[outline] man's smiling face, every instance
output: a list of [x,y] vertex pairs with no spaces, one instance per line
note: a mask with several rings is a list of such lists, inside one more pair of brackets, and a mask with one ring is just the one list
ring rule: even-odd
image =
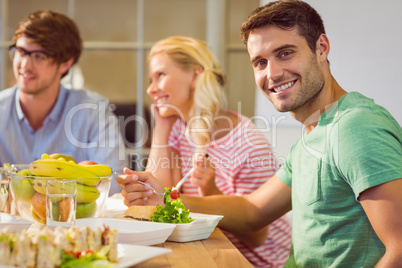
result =
[[256,83],[278,111],[283,112],[291,111],[296,112],[301,108],[310,106],[325,84],[324,77],[319,61],[315,53],[312,52],[305,39],[298,33],[296,29],[290,30],[284,30],[271,25],[252,30],[247,43],[247,47],[254,73]]
[[[18,87],[24,94],[32,95],[45,94],[50,91],[55,91],[57,92],[62,74],[68,70],[70,66],[66,63],[58,64],[54,63],[52,58],[50,58],[36,62],[36,63],[32,60],[31,56],[25,55],[26,56],[15,57],[13,61],[13,69]],[[30,39],[22,35],[16,42],[16,46],[28,52],[37,51],[45,52],[41,46],[35,43]]]

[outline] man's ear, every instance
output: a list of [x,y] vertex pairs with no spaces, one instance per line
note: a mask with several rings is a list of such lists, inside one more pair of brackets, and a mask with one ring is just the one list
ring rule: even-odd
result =
[[70,69],[74,62],[74,58],[70,58],[70,59],[60,64],[59,70],[60,74],[61,75],[68,71]]
[[326,62],[330,49],[330,45],[328,37],[324,34],[323,35],[322,33],[317,41],[317,56],[320,57],[320,61],[321,61],[325,60]]

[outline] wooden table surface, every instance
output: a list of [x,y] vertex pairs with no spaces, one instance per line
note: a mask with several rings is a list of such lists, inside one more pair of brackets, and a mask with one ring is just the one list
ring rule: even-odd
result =
[[135,266],[137,268],[180,267],[205,267],[209,268],[218,267],[243,267],[241,268],[253,267],[248,261],[223,233],[218,227],[214,230],[208,239],[184,243],[174,242],[167,242],[155,246],[173,249],[172,252],[167,254],[156,257]]

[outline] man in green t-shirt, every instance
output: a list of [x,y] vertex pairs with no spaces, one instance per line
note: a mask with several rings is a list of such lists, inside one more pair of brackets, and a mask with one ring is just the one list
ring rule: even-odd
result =
[[[310,6],[304,2],[295,0],[284,0],[270,3],[255,10],[242,25],[242,38],[247,47],[257,84],[278,111],[288,112],[305,127],[306,133],[293,146],[282,168],[258,190],[247,196],[225,196],[193,197],[182,195],[181,200],[190,211],[225,215],[218,226],[233,233],[243,233],[260,229],[292,209],[293,211],[292,249],[287,267],[399,267],[402,262],[402,130],[397,121],[382,107],[357,92],[348,93],[338,85],[331,73],[327,59],[330,47],[320,15]],[[160,197],[151,193],[138,184],[129,183],[139,179],[149,183],[160,191],[164,190],[150,174],[126,171],[126,176],[118,177],[118,182],[126,187],[122,191],[126,205],[148,205],[160,203]]]

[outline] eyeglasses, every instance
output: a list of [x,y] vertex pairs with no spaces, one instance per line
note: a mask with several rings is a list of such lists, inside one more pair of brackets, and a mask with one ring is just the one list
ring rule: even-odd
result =
[[41,50],[38,50],[28,51],[21,47],[18,47],[14,44],[9,47],[9,56],[12,61],[15,59],[20,59],[26,56],[29,56],[33,64],[37,66],[41,65],[46,64],[49,59],[52,57],[45,52]]

